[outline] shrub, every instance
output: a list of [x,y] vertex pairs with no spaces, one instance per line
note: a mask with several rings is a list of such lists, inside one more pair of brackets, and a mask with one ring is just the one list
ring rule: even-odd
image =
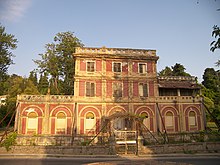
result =
[[16,140],[17,134],[18,133],[14,132],[10,134],[6,137],[6,139],[2,142],[1,146],[6,148],[7,151],[11,150],[11,146],[12,146],[16,144]]

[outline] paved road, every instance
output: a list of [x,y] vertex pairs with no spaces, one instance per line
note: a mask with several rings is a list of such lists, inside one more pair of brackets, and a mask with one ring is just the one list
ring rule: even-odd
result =
[[219,165],[220,163],[220,157],[211,157],[207,158],[203,157],[158,157],[156,158],[0,158],[0,165],[141,165],[190,165],[188,164],[195,165]]

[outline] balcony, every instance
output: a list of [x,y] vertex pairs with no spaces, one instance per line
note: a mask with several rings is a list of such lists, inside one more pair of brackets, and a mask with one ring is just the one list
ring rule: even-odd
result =
[[198,96],[195,97],[191,96],[159,96],[155,98],[155,102],[162,103],[166,102],[168,103],[172,102],[176,103],[180,102],[181,103],[187,103],[192,102],[190,103],[194,102],[193,103],[197,102],[197,103],[202,101],[202,97]]

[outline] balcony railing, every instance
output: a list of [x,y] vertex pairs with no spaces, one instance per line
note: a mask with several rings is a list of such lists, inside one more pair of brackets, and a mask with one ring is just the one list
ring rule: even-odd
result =
[[130,54],[131,55],[137,55],[152,56],[156,56],[156,50],[137,49],[131,49],[115,48],[108,48],[104,47],[100,48],[82,47],[78,47],[77,49],[76,47],[76,51],[75,54],[81,54],[79,53],[88,54],[119,54],[124,55],[122,54],[126,55]]
[[196,77],[192,76],[161,76],[157,78],[160,80],[162,80],[173,81],[171,80],[176,81],[196,81]]
[[[71,95],[19,95],[18,94],[17,99],[19,102],[58,102],[62,103],[69,102],[73,103],[74,102],[93,102],[102,103],[103,101],[103,99],[102,97],[90,98],[85,99],[85,97],[78,97]],[[153,97],[147,97],[141,98],[137,97],[133,98],[126,98],[122,97],[119,101],[118,99],[117,102],[127,102],[129,101],[130,103],[135,102],[153,103],[154,102],[171,102],[169,103],[178,102],[197,102],[197,103],[202,101],[202,97],[198,96],[195,97],[191,96],[157,96]],[[104,99],[105,101],[104,102],[114,102],[116,101],[114,97],[110,98],[106,98]]]
[[74,102],[75,100],[74,101],[74,96],[70,95],[18,95],[17,98],[18,101],[31,102]]

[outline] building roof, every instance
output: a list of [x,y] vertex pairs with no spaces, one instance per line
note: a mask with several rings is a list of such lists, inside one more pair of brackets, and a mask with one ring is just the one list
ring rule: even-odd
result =
[[200,89],[200,86],[197,84],[196,79],[195,77],[177,76],[161,76],[163,77],[158,77],[158,82],[159,88],[171,88],[188,89]]

